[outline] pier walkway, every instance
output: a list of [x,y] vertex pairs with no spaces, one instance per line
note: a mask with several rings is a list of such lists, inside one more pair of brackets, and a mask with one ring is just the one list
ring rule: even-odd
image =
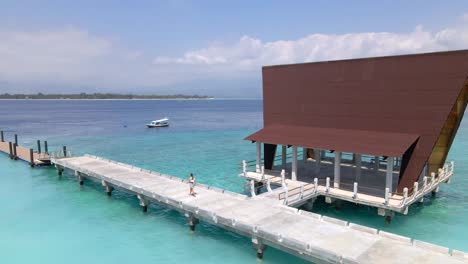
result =
[[114,188],[137,196],[144,211],[151,201],[181,212],[187,217],[190,228],[194,230],[199,219],[228,230],[247,236],[251,239],[260,259],[267,245],[277,248],[316,263],[468,263],[468,254],[458,251],[362,226],[286,206],[273,199],[258,197],[252,198],[247,196],[200,184],[196,185],[197,196],[189,196],[187,180],[135,167],[125,164],[89,155],[79,157],[51,158],[60,176],[65,169],[72,170],[80,183],[86,178],[102,183],[109,196]]
[[45,146],[45,152],[41,152],[40,145],[40,141],[38,141],[38,150],[34,150],[34,149],[21,146],[18,146],[18,139],[15,134],[15,142],[5,142],[3,135],[3,131],[0,131],[1,135],[0,144],[0,151],[10,156],[11,159],[18,159],[23,160],[29,163],[32,167],[36,166],[49,165],[50,163],[50,156],[47,149],[47,141],[44,142]]

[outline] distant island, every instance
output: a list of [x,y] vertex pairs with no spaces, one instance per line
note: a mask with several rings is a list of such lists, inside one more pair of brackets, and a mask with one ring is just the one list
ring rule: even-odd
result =
[[201,95],[186,95],[182,94],[168,95],[143,95],[125,94],[103,93],[90,93],[68,94],[45,94],[41,93],[33,94],[13,94],[5,93],[0,95],[0,99],[35,99],[50,100],[55,99],[90,100],[104,100],[109,99],[120,100],[143,99],[152,100],[152,99],[156,100],[173,99],[213,99],[213,97]]

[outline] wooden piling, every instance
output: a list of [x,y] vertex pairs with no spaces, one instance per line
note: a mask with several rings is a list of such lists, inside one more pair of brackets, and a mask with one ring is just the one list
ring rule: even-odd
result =
[[14,138],[15,142],[14,140],[15,145],[18,145],[18,138],[17,134],[14,134]]
[[4,134],[3,130],[1,131],[0,132],[0,138],[1,142],[5,142],[4,139]]
[[37,150],[40,155],[41,152],[41,144],[40,140],[37,140]]
[[13,146],[12,142],[9,142],[9,149],[10,159],[13,159],[13,155],[14,157],[13,152],[13,148],[12,144]]
[[33,167],[34,167],[35,163],[34,162],[34,152],[32,148],[30,148],[30,153],[29,151],[30,155],[30,166]]
[[67,157],[67,153],[66,146],[63,146],[63,156],[66,157]]
[[47,155],[48,153],[48,145],[47,141],[44,141],[44,150]]
[[13,144],[13,159],[16,160],[17,158],[17,144],[15,144],[17,143]]

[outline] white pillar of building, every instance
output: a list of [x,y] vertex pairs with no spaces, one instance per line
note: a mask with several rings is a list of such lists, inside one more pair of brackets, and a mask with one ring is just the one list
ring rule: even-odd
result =
[[287,147],[286,145],[282,145],[282,168],[285,169],[286,167],[286,161],[287,151]]
[[320,173],[321,157],[321,151],[317,149],[314,149],[315,165],[315,172],[316,176]]
[[334,172],[334,188],[339,188],[340,184],[340,180],[341,158],[341,152],[339,151],[334,151],[335,155]]
[[261,172],[261,165],[262,167],[261,161],[261,157],[262,153],[261,148],[261,142],[256,142],[256,171],[257,173]]
[[391,193],[393,190],[393,182],[392,184],[393,176],[393,167],[394,157],[388,157],[387,160],[386,180],[386,185],[385,185],[390,191]]
[[295,181],[297,180],[297,148],[296,146],[292,146],[292,164],[291,179]]
[[355,154],[355,158],[356,172],[356,180],[354,181],[358,182],[360,179],[362,171],[362,155],[360,154]]
[[306,161],[307,159],[307,148],[304,147],[303,150],[303,160]]

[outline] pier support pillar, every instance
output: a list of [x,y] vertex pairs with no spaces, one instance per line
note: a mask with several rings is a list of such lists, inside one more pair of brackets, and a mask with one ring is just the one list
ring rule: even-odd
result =
[[258,174],[261,170],[261,157],[262,153],[261,148],[261,142],[256,142],[256,171]]
[[282,169],[285,169],[286,167],[286,162],[287,150],[287,146],[283,145],[282,146]]
[[13,159],[16,160],[17,160],[18,156],[17,155],[17,144],[15,144],[17,143],[13,144]]
[[60,179],[63,173],[64,169],[60,167],[57,165],[55,165],[56,171],[57,171],[57,175],[58,175]]
[[14,143],[17,147],[18,143],[18,138],[17,134],[14,134]]
[[84,183],[84,179],[80,172],[76,171],[75,172],[75,176],[76,176],[79,183],[80,186],[81,184],[81,187]]
[[334,182],[333,184],[334,188],[339,188],[340,186],[341,167],[341,152],[339,151],[335,151],[335,155],[334,172]]
[[318,149],[314,149],[315,166],[315,175],[318,176],[320,172],[321,160],[321,151]]
[[138,194],[137,197],[139,200],[139,204],[142,208],[143,212],[145,212],[146,213],[148,208],[149,202],[148,198],[147,200],[143,195]]
[[30,155],[30,166],[33,167],[34,167],[35,163],[34,162],[34,153],[32,148],[31,148],[29,153]]
[[0,131],[0,141],[3,142],[4,142],[4,132],[2,131]]
[[9,153],[10,159],[13,159],[14,157],[13,149],[13,145],[12,142],[9,142]]
[[195,231],[195,228],[199,221],[198,220],[192,213],[189,213],[187,219],[188,225],[189,223],[190,231]]
[[263,255],[265,250],[266,250],[266,246],[259,238],[255,237],[253,237],[252,240],[253,247],[257,254],[257,258],[259,259],[263,259]]
[[384,216],[385,220],[385,221],[387,224],[391,223],[391,221],[394,216],[394,211],[389,210],[384,208],[378,208],[378,215],[383,216]]
[[291,180],[296,181],[297,181],[297,158],[298,160],[297,153],[297,148],[296,146],[292,146],[292,167],[291,176]]
[[309,200],[303,205],[305,210],[309,211],[313,210],[313,206],[316,200],[316,198],[313,198]]
[[48,145],[47,141],[44,141],[44,151],[47,155],[48,153]]
[[102,181],[102,184],[105,189],[107,195],[110,196],[112,195],[112,192],[114,188],[107,183],[108,182]]
[[356,172],[356,176],[355,181],[358,182],[359,182],[362,172],[362,155],[360,154],[355,154],[355,158]]
[[393,178],[393,167],[394,157],[388,157],[387,160],[386,181],[386,185],[385,185],[390,191],[391,194],[393,191],[393,182],[392,184]]

